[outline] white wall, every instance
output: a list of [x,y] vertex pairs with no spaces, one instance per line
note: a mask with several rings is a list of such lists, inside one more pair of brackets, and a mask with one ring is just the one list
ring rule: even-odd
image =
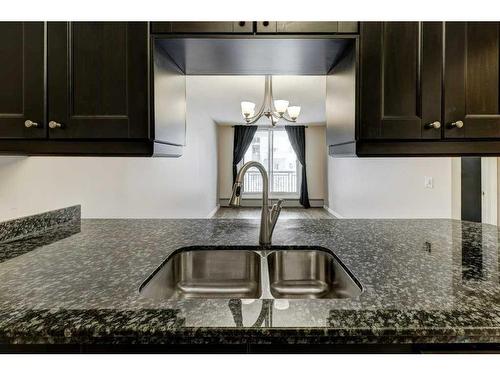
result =
[[482,207],[482,223],[497,225],[498,213],[497,214],[498,205],[497,201],[498,197],[498,176],[497,157],[481,157],[481,186],[482,194],[481,199]]
[[497,226],[500,222],[500,179],[500,158],[497,158]]
[[306,130],[306,156],[307,176],[309,199],[326,199],[327,191],[327,173],[326,164],[327,160],[326,137],[326,126],[309,126]]
[[[334,158],[328,157],[328,168],[329,208],[340,216],[347,218],[452,218],[452,199],[457,194],[452,194],[453,187],[452,168],[452,158],[444,157],[438,158]],[[424,188],[424,180],[425,176],[433,177],[433,189]]]
[[[327,189],[326,184],[326,126],[313,125],[306,128],[306,159],[309,199],[326,199],[326,193]],[[225,199],[231,197],[232,179],[232,163],[233,143],[234,129],[230,126],[221,126],[218,126],[218,141],[219,145],[218,154],[218,165],[219,176],[218,180],[219,190],[219,198]]]
[[181,158],[55,157],[0,157],[0,221],[32,214],[76,204],[82,204],[82,216],[86,218],[145,218],[206,217],[216,206],[217,184],[217,141],[215,124],[205,109],[204,98],[207,88],[203,81],[195,77],[187,77],[187,145]]
[[231,197],[232,191],[232,168],[234,129],[230,126],[218,126],[218,192],[218,199],[224,198],[223,199]]
[[452,208],[451,217],[452,219],[461,220],[461,157],[453,157],[451,162],[452,164],[452,193],[451,191],[452,199]]

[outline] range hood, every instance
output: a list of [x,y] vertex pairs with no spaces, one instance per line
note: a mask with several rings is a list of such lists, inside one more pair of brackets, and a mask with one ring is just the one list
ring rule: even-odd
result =
[[257,36],[253,35],[249,37],[187,37],[157,38],[156,43],[186,75],[326,75],[335,65],[341,57],[346,47],[354,41],[343,37],[310,37],[281,37]]

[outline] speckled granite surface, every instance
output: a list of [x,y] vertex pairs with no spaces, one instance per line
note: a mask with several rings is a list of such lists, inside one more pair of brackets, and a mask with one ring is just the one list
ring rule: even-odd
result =
[[68,207],[33,215],[11,220],[0,222],[0,243],[8,242],[17,240],[35,233],[39,233],[59,225],[73,221],[79,221],[81,217],[81,206],[78,205]]
[[42,246],[55,242],[79,232],[80,232],[80,219],[72,221],[54,226],[51,227],[42,232],[36,232],[31,235],[27,235],[17,240],[12,240],[2,244],[0,244],[0,263],[1,263],[29,252]]
[[[40,246],[29,252],[0,264],[0,343],[343,343],[500,343],[500,292],[498,244],[498,227],[450,220],[280,220],[273,239],[276,245],[316,245],[328,248],[337,254],[363,284],[364,293],[356,300],[289,300],[289,308],[282,310],[271,300],[257,300],[238,309],[239,300],[213,300],[155,301],[144,298],[138,292],[139,285],[171,252],[183,246],[200,245],[255,245],[258,237],[258,220],[82,220],[81,232],[49,244],[47,239],[39,238]],[[268,324],[254,326],[263,308],[269,312]]]

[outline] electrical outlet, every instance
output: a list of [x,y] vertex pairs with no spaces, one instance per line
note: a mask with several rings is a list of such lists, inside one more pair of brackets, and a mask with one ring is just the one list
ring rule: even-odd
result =
[[426,241],[424,244],[424,250],[429,253],[433,252],[432,251],[432,247],[430,242]]
[[425,176],[424,179],[424,184],[425,188],[427,188],[432,189],[433,187],[433,178],[429,176]]

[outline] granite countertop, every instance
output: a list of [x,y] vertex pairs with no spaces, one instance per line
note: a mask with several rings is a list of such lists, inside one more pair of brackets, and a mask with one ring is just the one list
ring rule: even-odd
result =
[[[273,239],[273,245],[318,245],[332,250],[363,284],[364,292],[357,299],[291,300],[287,309],[278,309],[271,299],[241,305],[241,316],[235,317],[231,305],[240,301],[223,299],[154,301],[141,296],[138,291],[140,285],[170,253],[181,247],[196,245],[257,245],[259,222],[255,220],[144,220],[111,219],[70,222],[32,238],[23,238],[0,246],[0,253],[29,247],[29,252],[19,251],[20,255],[0,262],[0,343],[112,343],[390,343],[500,343],[500,297],[498,239],[498,227],[450,220],[279,220]],[[268,325],[254,326],[263,306],[273,313]],[[62,240],[60,233],[68,233]]]

